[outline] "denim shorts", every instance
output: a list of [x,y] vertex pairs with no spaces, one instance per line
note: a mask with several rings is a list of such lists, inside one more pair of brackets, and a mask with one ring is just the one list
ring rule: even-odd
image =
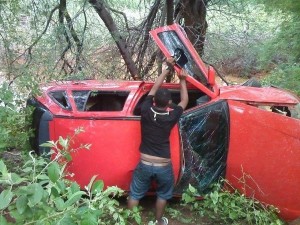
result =
[[146,165],[140,162],[135,169],[130,187],[130,195],[132,199],[139,200],[146,194],[150,187],[153,180],[156,181],[157,186],[156,189],[157,197],[161,199],[167,200],[172,198],[173,194],[174,184],[174,177],[172,165],[171,163],[165,166],[156,166]]

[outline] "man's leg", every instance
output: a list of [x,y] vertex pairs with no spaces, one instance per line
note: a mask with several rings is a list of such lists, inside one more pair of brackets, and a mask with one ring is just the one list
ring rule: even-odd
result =
[[174,176],[173,171],[172,164],[168,164],[170,165],[164,167],[158,168],[156,170],[157,191],[156,210],[155,214],[157,222],[158,225],[162,225],[167,224],[167,220],[166,218],[162,219],[165,209],[167,203],[167,199],[171,199],[173,195],[174,183]]
[[130,196],[129,194],[127,205],[129,209],[132,209],[139,204],[139,199],[143,198],[147,191],[148,191],[151,181],[151,170],[147,167],[141,163],[139,163],[134,171],[132,179],[130,186]]
[[164,213],[167,202],[168,201],[160,198],[157,198],[156,203],[156,210],[155,215],[157,222],[158,220],[158,225],[164,225],[164,222],[162,221],[162,217]]
[[128,203],[127,201],[128,205],[128,208],[131,209],[132,209],[136,206],[138,206],[139,202],[139,200],[132,199],[131,197],[128,197]]

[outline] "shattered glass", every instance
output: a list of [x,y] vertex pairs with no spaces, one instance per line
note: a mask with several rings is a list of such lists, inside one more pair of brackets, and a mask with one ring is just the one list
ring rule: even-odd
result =
[[179,126],[182,142],[184,162],[182,169],[181,179],[175,188],[174,194],[182,193],[187,189],[190,184],[197,189],[200,194],[207,193],[210,189],[211,184],[215,183],[225,176],[226,164],[228,148],[229,130],[229,115],[228,106],[226,101],[220,101],[210,105],[198,108],[183,115],[179,122]]
[[82,111],[84,111],[85,104],[89,95],[90,91],[88,90],[82,91],[83,90],[79,91],[74,91],[72,92],[74,97],[74,100],[76,104],[77,110]]
[[55,103],[64,109],[69,110],[73,109],[72,108],[67,95],[66,91],[52,91],[54,92],[49,92],[49,96],[53,99]]
[[166,48],[167,48],[171,55],[173,55],[175,51],[176,48],[179,48],[183,50],[188,60],[188,61],[184,66],[183,68],[191,75],[197,80],[199,81],[206,86],[207,86],[207,80],[205,76],[199,68],[196,63],[189,51],[188,49],[182,42],[175,31],[166,31],[158,34],[158,36]]

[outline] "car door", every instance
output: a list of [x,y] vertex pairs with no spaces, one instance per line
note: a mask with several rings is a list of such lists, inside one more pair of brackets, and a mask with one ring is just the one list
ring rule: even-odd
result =
[[225,177],[226,166],[227,162],[228,143],[229,133],[229,115],[227,102],[223,100],[209,103],[192,109],[184,113],[180,120],[179,127],[182,143],[182,148],[184,159],[180,180],[175,189],[175,193],[181,193],[188,188],[189,184],[195,187],[201,193],[205,193],[209,191],[212,183],[214,183]]
[[[213,68],[206,65],[201,59],[191,43],[187,37],[183,29],[177,24],[172,25],[158,28],[150,31],[151,36],[166,57],[174,56],[175,53],[178,49],[183,52],[184,56],[186,59],[186,63],[183,65],[177,61],[178,62],[175,67],[178,73],[181,69],[181,68],[185,69],[190,76],[187,77],[187,81],[192,84],[199,89],[209,97],[213,99],[219,95],[219,89],[215,81],[215,72]],[[180,57],[179,59],[179,60],[183,57]]]

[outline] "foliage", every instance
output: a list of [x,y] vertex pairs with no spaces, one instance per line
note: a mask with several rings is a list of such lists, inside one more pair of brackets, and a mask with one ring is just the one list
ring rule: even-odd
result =
[[[22,1],[14,0],[12,1],[2,1],[0,9],[0,30],[6,32],[1,32],[0,39],[0,74],[3,70],[9,80],[24,77],[30,79],[34,78],[39,82],[47,80],[64,79],[77,77],[84,78],[115,78],[128,79],[128,72],[111,36],[105,25],[88,2],[83,0],[66,1],[66,9],[72,21],[68,22],[59,20],[59,10],[51,12],[57,6],[58,1],[41,0],[37,2],[30,0]],[[270,1],[262,0],[245,1],[241,0],[223,0],[221,1],[207,1],[207,15],[208,29],[205,42],[205,60],[210,63],[217,64],[218,69],[225,68],[224,73],[233,73],[243,76],[250,76],[265,67],[269,68],[275,64],[290,62],[298,62],[300,55],[299,28],[299,3],[291,0],[285,1],[274,0]],[[107,7],[122,37],[126,40],[133,59],[139,65],[136,58],[140,54],[142,44],[147,38],[149,32],[140,29],[145,23],[147,13],[151,14],[151,9],[154,2],[150,0],[144,1],[133,0],[111,1],[103,0]],[[142,64],[145,68],[150,58],[150,51],[144,56]],[[163,7],[163,1],[156,17],[157,22],[162,15]],[[144,68],[139,68],[139,73],[150,72]],[[73,33],[77,34],[79,42],[74,39]],[[71,25],[74,29],[72,33]]]
[[243,76],[248,76],[258,71],[261,68],[259,59],[263,57],[259,56],[265,53],[265,43],[274,39],[278,25],[282,20],[279,16],[271,13],[267,14],[264,10],[263,5],[256,5],[250,2],[240,1],[229,1],[227,5],[212,5],[208,10],[208,14],[207,18],[209,25],[206,37],[205,53],[204,58],[206,61],[216,65],[218,69],[227,74],[231,74]]
[[182,197],[183,202],[191,206],[193,210],[202,216],[208,216],[217,223],[228,224],[253,224],[262,225],[266,224],[273,225],[283,225],[284,223],[278,218],[276,214],[277,210],[272,206],[266,206],[262,204],[253,198],[247,198],[242,194],[237,191],[230,192],[226,189],[222,188],[222,184],[219,183],[214,186],[213,190],[209,193],[204,195],[204,200],[198,201],[196,197],[198,194],[196,189],[190,185]]
[[[38,224],[80,224],[84,225],[113,224],[126,224],[128,219],[132,218],[140,223],[141,219],[138,211],[134,212],[122,208],[114,197],[122,195],[123,191],[116,187],[109,187],[104,190],[104,184],[101,180],[96,180],[96,176],[92,177],[90,183],[86,186],[84,191],[80,189],[78,184],[64,178],[72,176],[65,171],[69,156],[66,151],[71,152],[75,149],[68,149],[72,139],[60,137],[58,141],[45,143],[43,146],[50,147],[57,151],[55,157],[50,160],[45,157],[35,157],[32,151],[29,153],[30,159],[23,165],[21,174],[9,172],[7,167],[1,159],[0,162],[0,183],[3,189],[0,195],[0,224]],[[89,148],[89,145],[82,145],[81,148]]]
[[8,85],[5,81],[0,87],[0,125],[1,123],[0,130],[0,151],[4,150],[9,148],[28,149],[29,145],[28,140],[31,133],[28,129],[28,121],[25,120],[26,116],[30,114],[30,109],[23,108],[23,99],[22,101],[23,96],[17,93],[13,88]]
[[292,64],[294,65],[286,64],[288,65],[284,64],[280,66],[273,70],[271,74],[262,80],[263,85],[271,85],[280,87],[286,89],[288,89],[293,92],[299,96],[300,96],[300,65],[298,64]]
[[256,1],[261,2],[266,5],[266,8],[270,10],[280,11],[284,13],[288,13],[288,14],[292,13],[296,15],[299,15],[300,11],[300,2],[292,0],[287,0],[283,1],[279,0],[258,0]]

